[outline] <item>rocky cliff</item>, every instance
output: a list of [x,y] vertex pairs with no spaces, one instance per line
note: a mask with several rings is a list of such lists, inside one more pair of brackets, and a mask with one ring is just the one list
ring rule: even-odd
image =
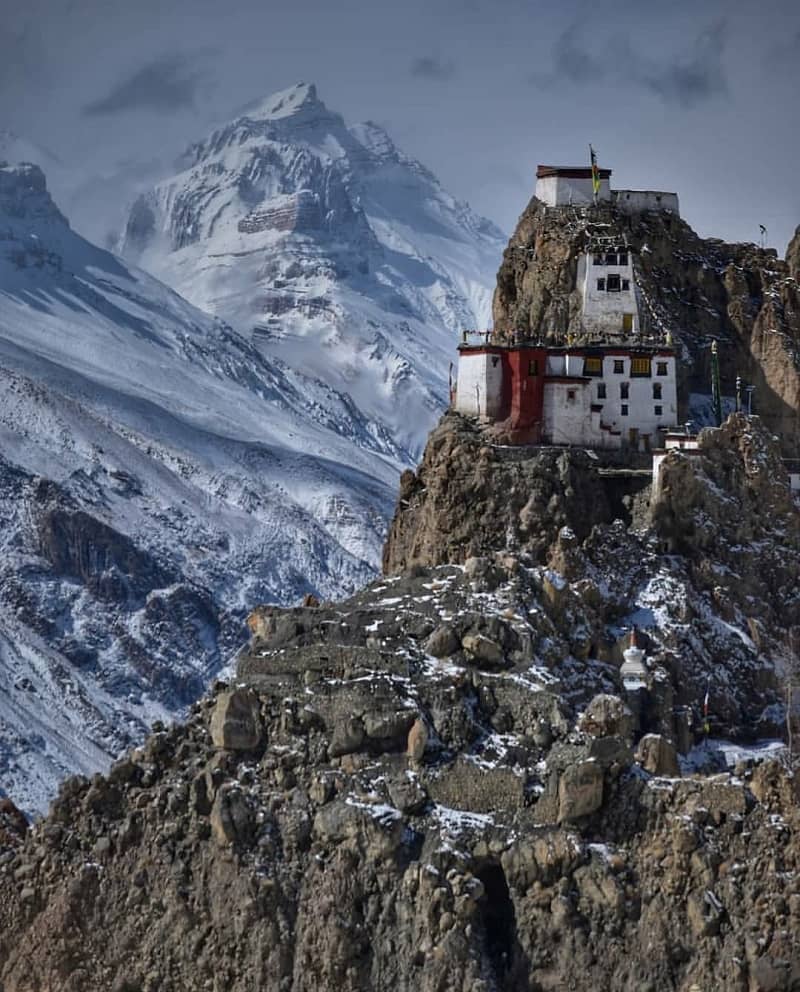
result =
[[[231,685],[218,684],[182,727],[157,727],[145,745],[116,764],[108,776],[66,782],[48,817],[0,856],[0,986],[4,992],[226,990],[529,990],[792,990],[800,985],[800,956],[793,935],[800,923],[798,783],[774,757],[778,745],[755,740],[783,727],[781,671],[792,662],[785,639],[798,624],[798,516],[774,441],[756,420],[737,417],[702,435],[699,455],[669,454],[653,496],[607,488],[616,476],[555,453],[507,461],[459,418],[447,417],[433,437],[419,476],[406,482],[386,557],[399,568],[346,601],[292,609],[260,608],[250,616],[251,640]],[[619,669],[628,631],[637,624],[647,666],[635,679]],[[704,730],[702,707],[708,693],[710,727]]]
[[795,236],[783,261],[774,250],[700,238],[683,219],[668,212],[622,213],[607,203],[583,209],[547,208],[534,197],[523,213],[504,253],[493,303],[495,334],[500,340],[541,339],[552,345],[581,340],[580,295],[576,288],[577,259],[586,248],[592,232],[618,236],[632,250],[644,330],[658,334],[669,331],[682,351],[679,385],[683,416],[699,416],[697,407],[692,408],[692,394],[710,393],[710,342],[719,340],[723,393],[734,396],[736,375],[755,385],[754,407],[772,430],[781,435],[785,453],[796,458],[800,451],[800,286],[800,238]]

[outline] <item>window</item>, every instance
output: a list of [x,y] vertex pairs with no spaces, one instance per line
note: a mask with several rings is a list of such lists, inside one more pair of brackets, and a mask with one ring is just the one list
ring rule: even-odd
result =
[[528,375],[533,377],[538,376],[539,372],[538,367],[538,359],[530,359],[529,364]]
[[605,260],[605,265],[612,265],[612,266],[617,264],[617,256],[615,252],[606,253]]
[[622,404],[621,409],[621,416],[628,416],[628,412],[629,408],[627,404]]
[[625,382],[620,384],[620,396],[622,400],[627,400],[629,397],[629,383]]
[[663,412],[663,407],[660,405],[655,405],[654,408],[654,412],[655,416],[661,416]]
[[629,291],[630,289],[630,283],[629,279],[622,279],[622,290],[625,291]]
[[649,357],[636,356],[631,358],[631,377],[651,377],[651,361]]
[[568,402],[574,402],[576,397],[576,389],[569,389],[567,392],[567,398]]
[[598,377],[602,375],[602,358],[594,356],[584,358],[584,368],[583,372],[584,376],[591,376]]
[[613,370],[615,374],[624,374],[624,360],[618,359],[614,359]]
[[593,259],[594,265],[603,265],[603,256],[599,253],[595,253]]
[[607,292],[619,292],[621,287],[621,282],[619,274],[609,274],[606,280]]
[[598,383],[597,390],[597,399],[606,399],[607,395],[606,390],[606,383],[602,382]]
[[668,373],[668,369],[667,362],[659,361],[657,364],[657,375],[662,376],[666,376]]
[[627,252],[621,252],[619,255],[618,265],[623,266],[628,266],[628,256]]
[[661,383],[654,383],[652,388],[653,390],[653,399],[660,400],[662,399],[662,387]]
[[606,283],[605,278],[597,278],[597,291],[605,291]]

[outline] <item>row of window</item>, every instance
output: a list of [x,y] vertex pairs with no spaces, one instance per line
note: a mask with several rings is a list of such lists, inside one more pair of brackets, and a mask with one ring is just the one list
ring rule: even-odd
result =
[[[660,405],[654,405],[654,416],[663,416],[663,407]],[[626,404],[621,404],[621,416],[628,416],[629,412],[629,406]]]
[[601,291],[611,292],[630,291],[630,279],[622,278],[617,274],[609,274],[606,278],[597,278],[597,290]]
[[[607,399],[607,388],[606,383],[602,382],[597,384],[597,399]],[[623,401],[629,398],[630,383],[624,382],[620,384],[620,397]],[[659,382],[652,385],[652,398],[658,400],[662,400],[662,386]]]
[[624,251],[616,252],[594,253],[593,261],[595,265],[611,265],[628,266],[628,253]]
[[[619,399],[626,400],[630,395],[631,384],[628,382],[621,382],[619,385]],[[608,394],[605,382],[598,382],[597,387],[597,399],[604,400],[608,398]],[[663,399],[661,392],[661,382],[653,382],[653,399],[658,400]]]
[[[652,377],[652,366],[650,357],[632,357],[630,374],[632,378]],[[584,358],[583,375],[587,377],[603,377],[603,359],[597,355]],[[668,363],[664,361],[656,361],[656,376],[668,376]],[[625,374],[624,359],[613,359],[613,374]],[[539,364],[537,359],[530,359],[528,375],[533,377],[539,375]],[[653,384],[654,397],[660,398],[661,392],[661,384]],[[600,384],[599,388],[605,388],[605,384]],[[658,389],[658,396],[655,395]]]
[[[636,356],[631,358],[631,377],[652,377],[652,363],[649,357]],[[599,377],[603,375],[603,360],[598,355],[584,358],[584,376]],[[668,376],[668,363],[664,361],[656,361],[656,376]],[[625,374],[624,359],[613,359],[613,374]]]

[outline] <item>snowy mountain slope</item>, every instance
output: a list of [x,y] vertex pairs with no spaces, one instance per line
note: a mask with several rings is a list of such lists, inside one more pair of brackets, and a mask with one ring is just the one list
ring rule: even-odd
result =
[[375,433],[395,438],[410,462],[415,460],[434,420],[446,401],[448,372],[459,330],[488,322],[495,271],[506,240],[500,231],[445,192],[432,174],[398,150],[383,130],[373,123],[349,127],[319,100],[313,85],[301,84],[265,100],[186,151],[181,172],[140,197],[133,206],[121,245],[123,254],[147,268],[198,306],[225,319],[253,341],[260,351],[349,394],[372,422]]
[[373,573],[403,458],[392,438],[374,428],[350,397],[264,356],[232,329],[200,312],[152,278],[75,235],[48,195],[42,171],[33,166],[0,168],[0,658],[0,784],[27,809],[40,808],[66,770],[89,770],[143,732],[144,724],[157,714],[174,713],[202,690],[243,637],[242,613],[263,600],[288,602],[308,590],[327,598],[356,587]]

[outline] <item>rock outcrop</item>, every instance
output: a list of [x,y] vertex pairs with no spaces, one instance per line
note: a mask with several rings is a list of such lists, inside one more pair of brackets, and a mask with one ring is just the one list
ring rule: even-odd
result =
[[668,212],[622,213],[607,203],[585,209],[583,214],[568,208],[548,209],[534,197],[521,216],[501,263],[493,306],[496,339],[510,341],[530,338],[556,344],[582,340],[580,292],[576,288],[577,262],[587,243],[584,220],[605,225],[604,233],[614,232],[626,240],[633,255],[644,325],[653,332],[670,332],[683,355],[679,373],[679,400],[685,420],[691,393],[710,393],[710,342],[719,340],[723,392],[733,397],[736,375],[755,385],[755,407],[772,431],[781,435],[784,452],[794,458],[800,454],[800,287],[798,283],[800,240],[796,235],[783,262],[772,249],[699,238],[684,220]]
[[384,549],[383,567],[386,574],[395,574],[419,564],[464,563],[496,549],[523,550],[542,560],[565,526],[571,528],[582,541],[596,524],[608,523],[620,515],[629,515],[633,499],[648,483],[646,476],[600,476],[600,463],[583,449],[565,449],[553,447],[515,448],[498,445],[474,421],[449,411],[431,434],[417,472],[407,471],[401,476],[399,501]]
[[[575,450],[505,448],[469,421],[448,413],[433,434],[418,473],[406,474],[385,554],[386,574],[345,601],[259,607],[248,618],[252,641],[239,655],[231,683],[218,683],[181,726],[156,725],[145,745],[118,761],[107,775],[66,781],[46,818],[27,830],[0,806],[0,989],[4,992],[181,992],[185,989],[282,992],[493,992],[741,990],[745,992],[788,992],[799,987],[800,792],[792,756],[774,740],[785,728],[785,678],[800,621],[800,516],[775,439],[757,417],[736,416],[701,434],[698,451],[669,453],[653,490],[647,474]],[[645,661],[635,679],[624,676],[620,664],[633,626]],[[63,566],[79,573],[92,558],[76,538]],[[125,571],[125,546],[101,541],[105,563]]]
[[[300,992],[323,989],[440,992],[576,990],[792,989],[800,979],[800,955],[793,937],[800,915],[794,881],[800,868],[798,783],[776,762],[738,764],[736,772],[675,778],[663,707],[627,707],[615,662],[574,658],[537,592],[541,577],[535,566],[506,558],[494,593],[476,591],[477,578],[452,565],[376,583],[346,603],[285,611],[265,607],[252,618],[253,641],[240,660],[235,686],[219,684],[182,727],[157,727],[145,746],[114,765],[107,777],[68,780],[45,819],[0,860],[0,986],[6,992],[157,992],[181,992],[187,988]],[[492,622],[492,640],[505,644],[512,667],[498,672],[464,650],[464,636]],[[461,639],[450,657],[434,660],[424,647],[444,614]],[[235,711],[267,734],[219,741],[236,699]],[[643,734],[637,766],[626,736]],[[657,702],[665,670],[647,690]],[[742,677],[739,665],[725,674],[726,682]],[[549,641],[556,645],[549,659],[540,654]]]

